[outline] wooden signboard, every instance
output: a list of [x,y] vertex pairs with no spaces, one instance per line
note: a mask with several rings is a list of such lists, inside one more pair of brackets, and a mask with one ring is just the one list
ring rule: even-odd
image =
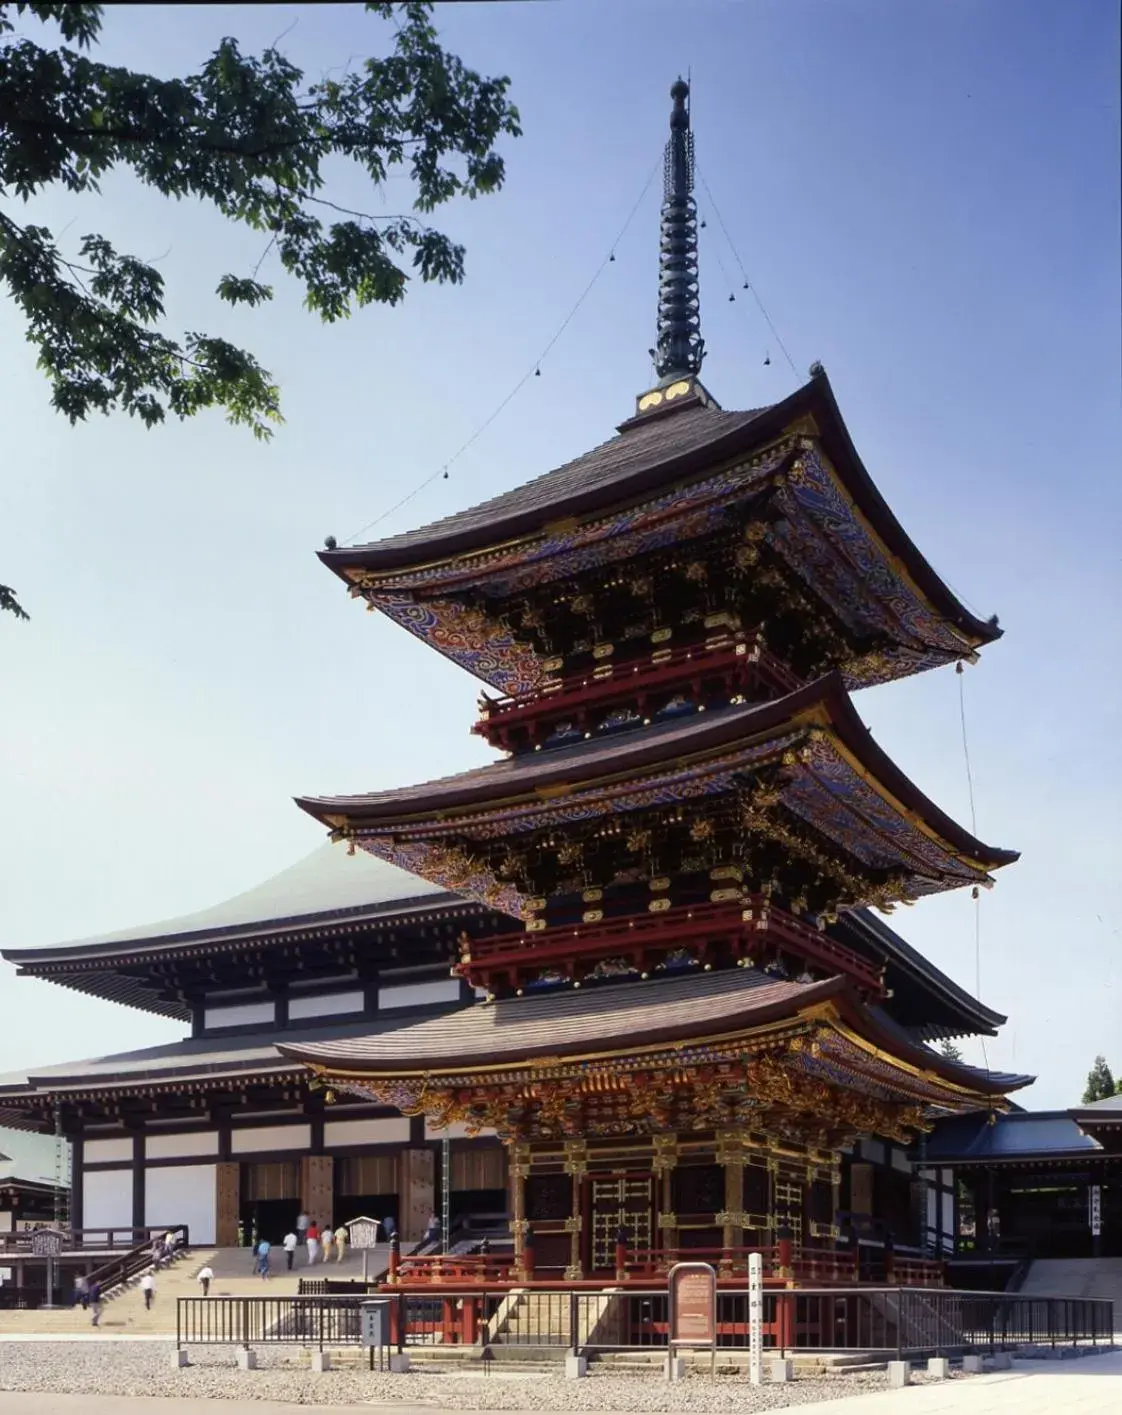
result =
[[669,1353],[672,1365],[677,1349],[709,1349],[711,1356],[711,1374],[715,1374],[715,1362],[717,1338],[717,1295],[715,1270],[708,1264],[697,1262],[684,1262],[673,1265],[669,1273]]

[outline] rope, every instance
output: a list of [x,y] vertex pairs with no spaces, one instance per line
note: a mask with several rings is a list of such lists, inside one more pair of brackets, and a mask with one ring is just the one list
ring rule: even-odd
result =
[[761,299],[755,285],[750,279],[736,246],[733,241],[703,173],[699,168],[696,172],[704,190],[710,206],[739,269],[744,282],[744,286],[750,290],[757,305],[777,344],[793,373],[798,377],[798,370],[785,344]]
[[[961,661],[956,666],[956,675],[958,679],[960,728],[967,782],[971,827],[971,834],[977,839],[976,804],[974,782],[969,749],[965,708],[964,671]],[[973,887],[974,916],[975,988],[975,996],[981,1000],[981,895],[978,886]],[[979,1037],[985,1068],[988,1074],[991,1070],[984,1037]]]
[[608,266],[615,261],[615,250],[626,234],[662,164],[660,159],[651,170],[626,219],[591,278],[533,363],[490,414],[443,464],[395,503],[361,528],[344,538],[345,543],[352,543],[404,507],[436,480],[447,477],[449,468],[471,447],[494,422],[529,381],[540,373],[541,364],[559,341]]

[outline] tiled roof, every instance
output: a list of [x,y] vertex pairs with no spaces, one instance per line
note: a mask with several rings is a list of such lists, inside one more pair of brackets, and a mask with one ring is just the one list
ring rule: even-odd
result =
[[511,524],[545,520],[561,506],[571,513],[591,499],[626,494],[628,483],[664,467],[668,470],[692,454],[709,449],[718,456],[722,439],[731,437],[768,412],[770,408],[728,413],[696,404],[666,416],[635,424],[588,452],[559,467],[473,507],[408,532],[357,548],[323,552],[320,559],[331,566],[360,563],[369,550],[381,561],[408,559],[413,551],[423,547],[426,553],[439,553],[443,545],[451,549],[464,538],[481,535],[498,540],[510,532]]
[[1030,1160],[1047,1161],[1050,1157],[1063,1158],[1095,1157],[1103,1154],[1102,1147],[1090,1137],[1083,1134],[1067,1113],[1019,1111],[997,1117],[991,1122],[988,1115],[980,1113],[950,1118],[939,1122],[924,1143],[923,1158],[931,1163]]
[[457,902],[454,897],[440,887],[395,866],[360,852],[351,857],[341,848],[326,844],[276,875],[222,903],[177,918],[97,935],[67,944],[24,950],[4,950],[1,956],[13,963],[30,965],[92,950],[111,954],[123,943],[166,945],[173,940],[211,936],[256,926],[262,932],[268,923],[287,923],[306,918],[400,912],[417,903]]
[[845,985],[840,978],[810,985],[777,980],[754,969],[733,970],[560,992],[548,996],[505,999],[489,1005],[481,1004],[390,1031],[372,1032],[360,1038],[308,1044],[283,1044],[277,1049],[296,1060],[341,1064],[351,1069],[375,1072],[406,1068],[413,1070],[517,1061],[541,1055],[560,1055],[690,1037],[699,1039],[795,1013],[803,1007],[839,993]]

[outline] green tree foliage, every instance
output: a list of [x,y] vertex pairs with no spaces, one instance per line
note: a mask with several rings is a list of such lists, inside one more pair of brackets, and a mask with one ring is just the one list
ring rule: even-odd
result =
[[[411,280],[460,282],[465,251],[423,218],[454,196],[477,197],[499,189],[505,174],[496,141],[520,132],[517,110],[507,101],[508,78],[483,78],[441,47],[431,20],[431,4],[414,3],[366,3],[365,10],[387,22],[388,52],[341,76],[312,83],[273,46],[257,57],[243,55],[235,38],[226,38],[196,73],[169,80],[97,62],[90,53],[99,39],[103,6],[93,4],[0,3],[0,287],[22,315],[57,409],[74,424],[94,412],[126,411],[149,426],[216,407],[263,439],[281,419],[276,385],[250,352],[198,330],[174,336],[162,328],[165,283],[159,271],[98,234],[86,234],[66,253],[50,229],[17,220],[18,206],[51,186],[93,196],[104,173],[121,167],[168,198],[191,197],[212,205],[226,218],[260,232],[283,271],[303,284],[307,307],[329,323],[371,303],[398,304]],[[377,217],[339,207],[323,195],[327,165],[342,158],[356,164],[374,189],[396,171],[411,178],[415,200],[407,214]],[[230,305],[257,306],[274,294],[253,272],[222,274],[215,294]],[[21,31],[29,21],[56,27],[62,44],[39,45]],[[0,608],[24,616],[12,591],[0,586]]]
[[941,1056],[951,1061],[961,1063],[963,1060],[963,1055],[959,1047],[952,1040],[946,1039],[939,1044],[938,1050]]
[[1118,1093],[1111,1070],[1103,1056],[1099,1055],[1095,1059],[1089,1072],[1082,1098],[1082,1104],[1090,1104]]

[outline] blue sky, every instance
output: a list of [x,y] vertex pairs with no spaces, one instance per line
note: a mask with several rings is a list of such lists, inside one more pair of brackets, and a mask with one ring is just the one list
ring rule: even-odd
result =
[[[279,277],[276,303],[253,314],[220,309],[211,293],[223,271],[249,272],[262,243],[191,203],[169,204],[114,177],[99,200],[45,197],[34,216],[73,238],[95,229],[142,256],[163,258],[171,329],[206,327],[245,341],[280,378],[287,424],[267,448],[212,417],[150,433],[120,417],[73,429],[55,415],[12,310],[0,309],[8,452],[0,479],[0,569],[35,614],[32,624],[0,623],[4,729],[0,743],[0,943],[11,948],[56,942],[203,907],[258,881],[315,847],[322,837],[290,797],[402,785],[482,762],[487,750],[468,734],[478,684],[378,617],[361,613],[312,554],[328,532],[344,540],[444,463],[526,372],[602,261],[662,152],[672,79],[691,70],[699,164],[744,263],[798,368],[794,375],[746,292],[703,190],[702,289],[707,385],[725,407],[753,407],[787,394],[821,358],[867,466],[915,541],[974,609],[999,613],[1007,634],[963,680],[980,836],[1024,853],[980,904],[981,995],[1011,1020],[987,1051],[991,1066],[1039,1073],[1030,1105],[1073,1103],[1096,1051],[1122,1070],[1119,638],[1120,413],[1118,12],[1099,0],[912,5],[867,1],[458,5],[439,12],[445,41],[482,70],[510,73],[526,136],[508,146],[508,185],[499,196],[446,210],[440,222],[469,247],[466,284],[415,289],[399,310],[372,309],[335,328],[321,327]],[[451,470],[378,530],[401,531],[521,482],[608,437],[648,381],[655,306],[658,182],[543,369]],[[227,32],[256,50],[283,33],[286,53],[314,75],[385,45],[384,29],[354,6],[110,7],[103,57],[169,74],[200,61]],[[178,1027],[11,976],[0,971],[0,1071],[142,1045],[178,1034]],[[970,823],[956,676],[949,670],[859,695],[858,707],[882,744],[941,806]],[[975,905],[957,894],[896,913],[895,926],[968,988],[975,985]],[[407,182],[373,194],[343,173],[328,195],[373,210],[400,210]]]

